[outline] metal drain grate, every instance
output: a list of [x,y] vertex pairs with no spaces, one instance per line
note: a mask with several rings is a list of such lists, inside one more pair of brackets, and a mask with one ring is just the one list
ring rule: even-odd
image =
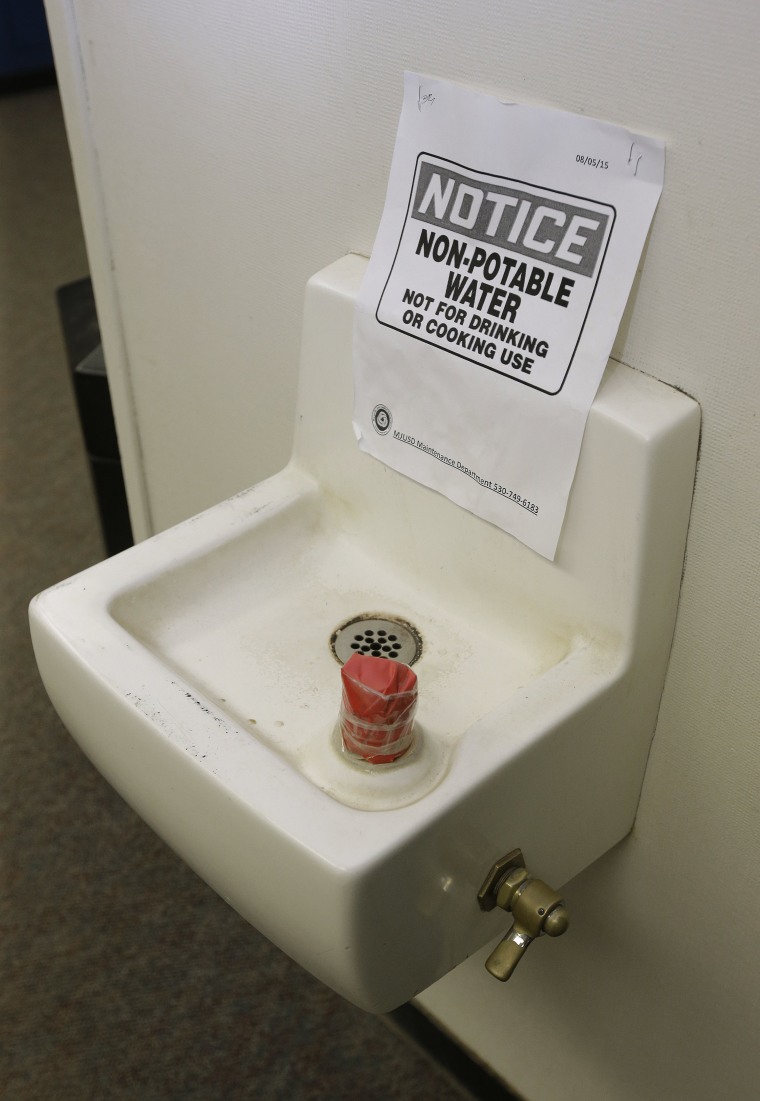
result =
[[356,652],[381,658],[391,658],[411,666],[418,660],[422,652],[422,638],[409,622],[392,617],[364,614],[356,617],[337,628],[330,640],[331,649],[338,662],[342,665]]

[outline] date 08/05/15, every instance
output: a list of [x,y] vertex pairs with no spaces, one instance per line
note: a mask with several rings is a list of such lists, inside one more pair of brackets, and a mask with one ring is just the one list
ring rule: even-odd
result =
[[608,161],[582,154],[576,154],[576,162],[593,167],[604,169],[608,169],[609,165]]

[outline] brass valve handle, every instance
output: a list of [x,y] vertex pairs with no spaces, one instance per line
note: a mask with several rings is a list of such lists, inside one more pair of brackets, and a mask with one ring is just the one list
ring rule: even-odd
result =
[[502,982],[508,980],[533,939],[544,934],[554,937],[564,934],[569,925],[569,918],[562,898],[544,882],[530,876],[526,868],[521,850],[516,848],[493,865],[478,893],[478,901],[481,909],[489,911],[497,906],[513,914],[514,922],[504,939],[500,942],[488,958],[485,965],[488,971]]

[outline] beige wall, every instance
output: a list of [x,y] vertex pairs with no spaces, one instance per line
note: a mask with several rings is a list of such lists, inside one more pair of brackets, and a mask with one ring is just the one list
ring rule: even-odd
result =
[[703,404],[703,441],[676,642],[636,827],[631,837],[567,888],[574,926],[564,940],[536,945],[511,984],[503,989],[471,960],[424,995],[423,1004],[532,1101],[752,1098],[760,1065],[757,1024],[760,1003],[760,895],[757,878],[760,821],[758,489],[760,317],[757,268],[760,85],[757,74],[760,8],[751,0],[722,5],[695,0],[615,0],[456,2],[258,0],[48,0],[134,513],[142,535],[171,523],[276,470],[289,452],[302,289],[308,275],[349,250],[369,252],[381,210],[406,66],[505,96],[586,113],[667,139],[666,187],[616,350],[618,358],[691,393]]

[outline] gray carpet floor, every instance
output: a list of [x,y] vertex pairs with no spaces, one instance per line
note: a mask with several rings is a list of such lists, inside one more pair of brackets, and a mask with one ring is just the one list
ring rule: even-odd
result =
[[6,1101],[127,1101],[215,1101],[219,1099],[461,1099],[463,1091],[386,1020],[356,1010],[305,973],[243,921],[159,841],[87,763],[51,709],[37,676],[25,619],[31,595],[101,558],[103,551],[65,360],[54,297],[56,287],[86,275],[87,269],[57,91],[48,89],[0,98],[0,915],[0,1096]]

